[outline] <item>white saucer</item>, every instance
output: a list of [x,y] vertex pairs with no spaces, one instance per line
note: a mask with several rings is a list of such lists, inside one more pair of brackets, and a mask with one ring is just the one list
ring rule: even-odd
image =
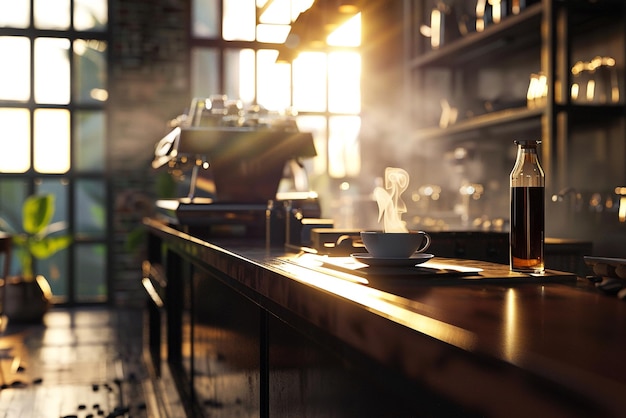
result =
[[370,266],[401,267],[411,267],[426,262],[435,256],[433,254],[417,253],[407,258],[383,257],[375,257],[368,253],[355,253],[350,256],[360,262]]

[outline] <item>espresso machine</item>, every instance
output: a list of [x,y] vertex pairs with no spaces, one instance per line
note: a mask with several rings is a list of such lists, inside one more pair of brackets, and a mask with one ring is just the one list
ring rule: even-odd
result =
[[[310,217],[320,217],[320,207],[315,193],[309,191],[302,159],[314,157],[316,153],[312,135],[298,130],[296,125],[277,118],[275,123],[227,124],[221,122],[227,119],[221,115],[217,122],[213,114],[213,123],[182,123],[172,129],[156,144],[152,167],[156,170],[167,169],[169,173],[185,179],[189,184],[188,192],[178,197],[156,200],[157,213],[169,223],[198,236],[232,236],[261,237],[266,234],[266,212],[269,206],[298,206]],[[300,185],[298,190],[277,194],[281,180],[286,174],[297,177],[291,181]],[[194,120],[192,115],[186,120]]]

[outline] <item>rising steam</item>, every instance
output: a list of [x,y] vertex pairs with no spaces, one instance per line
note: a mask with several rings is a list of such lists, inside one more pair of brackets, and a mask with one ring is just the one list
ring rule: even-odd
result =
[[376,187],[373,193],[378,205],[379,213],[378,222],[383,221],[383,228],[384,232],[409,232],[401,218],[402,214],[407,212],[406,205],[400,196],[408,188],[409,176],[407,172],[400,168],[387,167],[385,170],[385,188],[380,187]]

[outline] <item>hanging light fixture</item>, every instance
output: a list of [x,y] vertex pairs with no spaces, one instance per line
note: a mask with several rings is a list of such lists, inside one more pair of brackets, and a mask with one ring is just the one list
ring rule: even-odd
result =
[[279,54],[276,62],[292,62],[301,50],[312,50],[321,49],[327,46],[327,37],[336,29],[360,12],[362,1],[358,0],[316,0],[309,8],[301,13],[292,24],[291,28],[283,47],[279,49]]

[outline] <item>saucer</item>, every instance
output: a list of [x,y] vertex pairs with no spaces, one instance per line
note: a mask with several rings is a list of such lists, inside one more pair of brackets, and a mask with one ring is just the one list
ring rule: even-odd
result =
[[434,254],[418,253],[406,258],[402,257],[398,258],[392,257],[375,257],[368,253],[356,253],[351,255],[351,257],[362,263],[370,266],[399,267],[412,267],[425,262],[434,257]]

